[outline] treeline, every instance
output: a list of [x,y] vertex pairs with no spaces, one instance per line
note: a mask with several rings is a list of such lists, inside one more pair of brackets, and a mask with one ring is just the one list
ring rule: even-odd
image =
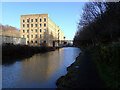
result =
[[120,39],[120,2],[88,2],[90,3],[86,3],[83,9],[83,13],[81,18],[78,24],[78,30],[74,38],[74,45],[79,46],[94,46],[92,47],[97,46],[103,44],[112,43],[110,42],[119,41]]
[[81,47],[86,48],[91,52],[92,57],[96,64],[99,74],[104,81],[105,81],[106,87],[116,89],[120,89],[120,59],[119,61],[120,57],[120,2],[89,2],[91,3],[86,3],[85,7],[83,9],[83,13],[78,25],[78,30],[74,38],[74,45],[81,48]]

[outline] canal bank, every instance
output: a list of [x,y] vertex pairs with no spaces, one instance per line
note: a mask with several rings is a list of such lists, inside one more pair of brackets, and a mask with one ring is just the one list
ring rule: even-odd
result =
[[16,45],[10,44],[6,44],[2,46],[2,62],[3,64],[7,64],[12,63],[19,59],[20,60],[21,59],[28,58],[35,54],[39,53],[43,53],[51,51],[55,51],[55,50],[60,48],[58,47],[48,47],[44,46],[40,47],[35,47],[24,45]]
[[77,57],[75,62],[70,65],[72,66],[67,67],[67,71],[68,71],[66,75],[65,76],[61,76],[57,81],[56,84],[58,88],[105,88],[105,85],[103,81],[100,77],[98,73],[98,71],[94,62],[94,60],[93,62],[90,54],[87,50],[84,50],[82,54],[81,52],[78,57]]

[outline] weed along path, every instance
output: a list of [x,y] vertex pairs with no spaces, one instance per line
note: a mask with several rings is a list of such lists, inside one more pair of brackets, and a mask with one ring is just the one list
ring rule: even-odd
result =
[[57,83],[58,89],[59,87],[68,88],[104,88],[105,86],[104,82],[101,79],[99,75],[95,64],[91,57],[90,53],[86,50],[85,51],[75,59],[77,60],[67,68],[68,72],[65,76],[62,76],[62,77],[58,79],[56,85]]

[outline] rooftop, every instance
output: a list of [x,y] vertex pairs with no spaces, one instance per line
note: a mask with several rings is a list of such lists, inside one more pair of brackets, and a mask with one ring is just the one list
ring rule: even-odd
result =
[[42,15],[47,15],[48,17],[48,14],[30,14],[28,15],[21,15],[21,17],[24,16],[31,16]]

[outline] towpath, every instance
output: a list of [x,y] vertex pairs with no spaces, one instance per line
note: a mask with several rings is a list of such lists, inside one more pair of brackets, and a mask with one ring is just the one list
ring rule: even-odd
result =
[[96,65],[92,59],[90,54],[86,49],[83,54],[77,57],[75,63],[68,68],[68,72],[65,77],[61,80],[61,83],[57,86],[59,87],[74,88],[105,88],[105,85],[103,81],[100,77],[98,73],[98,71],[96,67]]

